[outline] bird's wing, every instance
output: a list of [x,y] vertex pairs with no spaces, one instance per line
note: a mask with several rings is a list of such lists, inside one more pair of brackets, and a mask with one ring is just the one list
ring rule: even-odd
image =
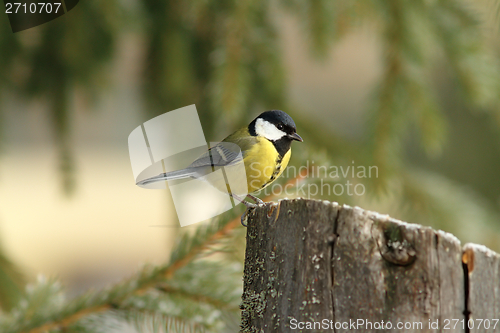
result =
[[215,166],[219,166],[219,167],[231,165],[241,162],[241,157],[245,157],[246,152],[255,144],[257,143],[257,139],[249,134],[246,127],[235,132],[227,137],[222,141],[211,148],[191,164],[187,169],[200,167]]
[[238,164],[242,162],[246,152],[252,145],[256,143],[256,139],[248,134],[248,131],[244,132],[236,132],[229,136],[221,142],[211,148],[193,162],[185,169],[164,173],[141,181],[136,184],[140,185],[144,185],[158,181],[180,179],[192,177],[196,178],[205,176],[208,173],[212,171],[212,167],[221,167]]
[[137,183],[139,185],[145,185],[160,181],[190,178],[198,178],[203,177],[213,171],[212,167],[221,167],[234,165],[243,161],[241,150],[237,144],[225,142],[221,142],[208,150],[188,166],[187,168],[175,171],[160,174],[150,178],[145,179]]
[[180,170],[164,173],[162,173],[156,176],[145,179],[142,180],[136,183],[136,185],[145,185],[161,181],[165,181],[179,179],[183,179],[195,176],[196,172],[195,170],[191,170],[187,168],[185,169]]
[[221,167],[235,164],[242,161],[242,155],[240,147],[237,144],[225,142],[221,142],[211,148],[202,155],[188,166],[187,169],[193,169],[204,168],[210,166],[214,166]]

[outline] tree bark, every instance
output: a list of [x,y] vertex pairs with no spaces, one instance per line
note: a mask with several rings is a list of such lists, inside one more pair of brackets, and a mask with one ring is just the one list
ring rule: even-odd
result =
[[467,309],[466,314],[467,315],[471,333],[494,332],[500,332],[500,255],[483,246],[469,243],[464,246],[463,259],[466,278]]
[[[463,265],[461,243],[453,235],[426,227],[402,222],[380,214],[324,201],[297,199],[265,204],[249,212],[244,277],[241,332],[350,332],[354,331],[367,332],[395,331],[406,332],[484,332],[466,328],[469,316],[478,314],[492,320],[500,316],[500,288],[498,255],[472,248],[475,258],[474,271],[478,271],[478,265],[487,267],[489,284],[481,290],[479,286],[483,277]],[[491,327],[487,332],[500,332],[499,324],[494,331]],[[480,305],[470,304],[474,300]]]

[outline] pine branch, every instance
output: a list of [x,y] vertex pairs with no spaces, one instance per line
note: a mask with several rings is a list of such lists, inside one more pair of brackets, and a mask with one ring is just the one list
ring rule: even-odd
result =
[[183,333],[187,332],[198,333],[202,333],[206,331],[203,326],[187,321],[183,318],[178,318],[174,316],[169,316],[150,311],[141,310],[139,311],[130,311],[118,313],[118,315],[127,321],[133,323],[138,332],[151,333],[161,333],[165,332],[172,333]]
[[471,4],[465,1],[445,1],[438,7],[434,7],[430,14],[435,26],[435,31],[446,54],[447,62],[453,68],[453,73],[458,79],[463,95],[474,104],[481,107],[498,106],[500,91],[498,80],[500,70],[498,60],[488,51],[477,11]]
[[[31,333],[41,333],[53,329],[65,327],[74,322],[89,314],[101,312],[119,307],[120,303],[133,294],[141,294],[154,287],[159,283],[166,279],[170,279],[179,269],[185,266],[201,253],[217,242],[220,239],[229,235],[233,229],[240,225],[239,217],[226,223],[222,222],[215,223],[205,227],[200,227],[198,232],[191,238],[183,238],[177,249],[173,251],[171,263],[165,266],[151,269],[146,268],[137,276],[100,293],[96,293],[92,295],[85,295],[67,305],[65,311],[55,315],[53,320],[37,327],[27,327],[22,330]],[[184,246],[185,242],[189,245]]]
[[[230,236],[234,229],[240,225],[240,217],[227,221],[220,221],[199,227],[195,235],[182,237],[172,254],[168,265],[157,267],[147,267],[134,277],[100,292],[89,293],[58,307],[59,311],[47,314],[36,314],[30,317],[21,311],[17,310],[17,314],[12,323],[7,324],[4,333],[24,332],[29,333],[41,333],[55,329],[60,329],[66,327],[91,314],[101,313],[113,309],[119,308],[130,296],[143,294],[152,288],[164,287],[164,281],[172,279],[175,273],[190,263],[221,240]],[[287,182],[292,183],[307,176],[306,170]]]
[[81,310],[77,312],[72,315],[60,320],[59,322],[50,322],[36,328],[29,330],[29,333],[42,333],[47,332],[53,329],[66,327],[73,323],[90,314],[102,312],[111,308],[110,304],[104,304],[102,305],[88,308]]
[[246,110],[249,100],[249,91],[251,80],[249,64],[249,59],[251,44],[249,33],[250,33],[250,18],[253,9],[248,1],[239,1],[228,9],[228,15],[223,16],[223,20],[218,32],[222,43],[216,48],[215,53],[217,55],[212,62],[213,69],[213,73],[210,84],[211,88],[211,99],[212,109],[223,115],[218,125],[220,128],[233,127]]
[[231,311],[235,311],[239,310],[239,306],[228,306],[225,302],[203,295],[188,292],[188,291],[179,288],[175,288],[165,284],[156,287],[159,291],[169,294],[175,294],[179,295],[183,297],[189,298],[195,301],[209,304],[219,309]]

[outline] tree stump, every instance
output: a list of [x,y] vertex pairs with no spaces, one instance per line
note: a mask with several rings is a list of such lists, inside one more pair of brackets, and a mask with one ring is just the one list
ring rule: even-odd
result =
[[[500,318],[500,261],[498,255],[487,249],[467,244],[464,253],[458,239],[451,234],[418,225],[405,223],[380,214],[325,201],[295,199],[266,204],[249,212],[244,277],[241,332],[350,332],[354,331],[367,332],[395,331],[406,332],[500,332],[500,324],[493,329],[493,320]],[[478,329],[476,319],[490,319],[490,329]],[[471,319],[476,327],[466,326]],[[462,264],[462,257],[469,260],[468,264]],[[480,274],[485,269],[488,273]]]
[[[469,318],[474,323],[474,327],[471,327],[470,332],[500,332],[500,324],[498,320],[500,317],[500,255],[481,245],[473,244],[467,244],[464,246],[463,259],[467,282],[466,286],[467,300],[467,314]],[[482,325],[478,327],[479,321],[482,321]],[[495,322],[496,318],[496,326],[494,329]]]

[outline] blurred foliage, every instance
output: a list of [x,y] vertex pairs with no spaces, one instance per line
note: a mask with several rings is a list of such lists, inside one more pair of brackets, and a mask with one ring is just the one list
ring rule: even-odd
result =
[[18,302],[23,293],[25,279],[19,271],[9,260],[3,253],[0,253],[0,308],[4,310],[11,310]]
[[220,239],[231,239],[241,227],[239,215],[234,218],[234,212],[223,218],[197,228],[193,235],[186,234],[177,241],[167,263],[159,266],[146,266],[133,276],[104,290],[88,292],[74,299],[68,300],[60,283],[56,280],[39,276],[37,281],[26,286],[26,292],[16,306],[9,312],[0,317],[0,331],[4,333],[25,332],[37,333],[57,331],[74,332],[109,332],[109,325],[119,319],[132,323],[143,332],[163,332],[159,330],[152,331],[147,329],[169,328],[168,332],[222,332],[227,328],[229,333],[236,331],[230,327],[239,318],[239,304],[242,291],[241,279],[242,265],[241,260],[232,260],[228,257],[223,262],[219,259],[215,258],[214,254],[224,251],[225,245]]
[[212,137],[215,132],[222,129],[239,125],[248,120],[245,116],[257,109],[269,108],[274,105],[283,105],[284,89],[284,75],[278,46],[279,42],[272,16],[272,2],[264,1],[228,1],[222,2],[200,1],[182,2],[170,1],[162,2],[149,0],[144,2],[145,16],[149,20],[143,24],[148,41],[144,74],[144,91],[149,107],[147,112],[154,116],[195,102],[208,138]]
[[47,105],[48,116],[51,120],[54,140],[59,149],[59,164],[61,172],[63,190],[68,194],[72,192],[75,184],[73,171],[74,165],[71,150],[71,121],[70,117],[71,95],[77,87],[90,94],[95,94],[102,88],[103,64],[110,59],[113,51],[118,27],[115,18],[120,11],[118,4],[113,0],[100,5],[93,0],[78,6],[78,13],[71,11],[62,18],[34,28],[28,32],[14,34],[10,31],[6,14],[1,17],[1,28],[0,43],[2,51],[1,75],[0,88],[3,93],[7,92],[30,98],[38,97],[44,100]]
[[[55,143],[58,147],[63,189],[70,193],[75,181],[71,142],[71,93],[78,89],[93,97],[104,87],[119,36],[131,31],[140,34],[146,42],[142,77],[146,119],[189,104],[196,104],[208,138],[242,125],[263,110],[280,108],[292,114],[307,145],[294,150],[292,165],[298,168],[306,161],[316,161],[310,170],[319,170],[318,166],[377,166],[377,177],[363,178],[347,173],[337,178],[312,176],[296,180],[295,186],[308,185],[362,184],[367,195],[327,194],[313,196],[384,211],[408,220],[437,226],[460,235],[472,235],[479,225],[493,231],[491,244],[498,244],[498,212],[471,188],[422,165],[414,165],[407,151],[422,151],[427,157],[440,156],[450,132],[452,114],[440,93],[435,72],[445,73],[464,109],[483,111],[499,131],[500,68],[496,46],[489,43],[484,18],[475,3],[461,0],[367,0],[345,1],[316,0],[266,1],[226,1],[194,0],[181,2],[148,0],[138,3],[87,0],[59,19],[32,29],[30,34],[10,32],[5,14],[0,20],[0,87],[1,92],[44,99],[52,123]],[[236,267],[242,258],[242,232],[224,229],[229,223],[230,214],[211,227],[201,227],[195,235],[183,237],[166,266],[148,268],[129,280],[105,290],[67,301],[56,281],[42,279],[28,288],[20,303],[0,320],[3,332],[38,331],[63,329],[67,332],[86,332],[109,322],[110,317],[135,323],[138,328],[154,330],[170,325],[172,331],[233,331],[241,285]],[[372,93],[366,117],[366,136],[357,141],[343,138],[324,127],[320,120],[309,117],[308,110],[300,110],[286,101],[286,76],[278,26],[283,12],[294,16],[302,27],[313,55],[324,59],[334,43],[361,27],[368,27],[380,44],[382,74]],[[6,293],[11,283],[0,282],[1,307],[7,311],[13,303]],[[197,255],[218,244],[218,260],[200,260]],[[19,281],[8,264],[2,264],[0,275]],[[283,186],[284,177],[275,184]]]

